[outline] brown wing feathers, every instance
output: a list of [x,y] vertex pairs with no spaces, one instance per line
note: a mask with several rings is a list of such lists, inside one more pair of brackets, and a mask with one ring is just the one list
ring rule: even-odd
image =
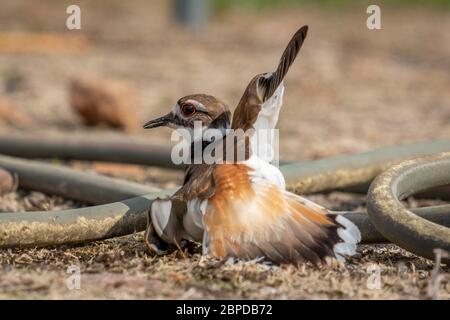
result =
[[307,35],[308,28],[309,27],[305,25],[297,31],[289,42],[285,50],[282,55],[278,66],[275,72],[274,72],[267,77],[262,77],[260,81],[260,85],[264,88],[263,102],[270,98],[276,90],[289,70],[289,68],[295,59]]

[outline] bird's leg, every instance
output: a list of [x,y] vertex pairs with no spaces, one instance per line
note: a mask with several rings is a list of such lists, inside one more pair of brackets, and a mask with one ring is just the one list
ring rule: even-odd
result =
[[[176,247],[177,247],[181,254],[183,258],[183,259],[187,259],[188,258],[186,254],[182,248],[182,247],[177,239],[174,239],[174,243]],[[181,243],[181,240],[180,241]]]
[[155,231],[153,225],[149,223],[145,232],[144,239],[145,245],[146,243],[147,247],[151,253],[158,255],[166,255],[169,248],[169,245],[161,239]]

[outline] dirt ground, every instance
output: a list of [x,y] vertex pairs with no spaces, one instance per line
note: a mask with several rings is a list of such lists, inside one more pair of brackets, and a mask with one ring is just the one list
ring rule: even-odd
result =
[[[288,38],[300,25],[309,24],[310,32],[298,59],[287,76],[284,104],[279,120],[280,136],[280,159],[312,159],[367,150],[382,146],[450,137],[450,12],[444,10],[382,7],[382,31],[369,31],[365,25],[365,8],[352,8],[337,10],[303,7],[254,12],[234,10],[218,14],[203,32],[196,34],[185,31],[172,22],[169,6],[163,1],[104,2],[82,1],[82,31],[65,30],[67,1],[42,1],[31,6],[30,1],[20,0],[0,3],[0,32],[58,32],[65,35],[83,37],[87,42],[86,49],[51,53],[5,52],[0,45],[0,93],[33,117],[33,123],[26,127],[0,126],[0,133],[28,132],[35,134],[70,134],[92,130],[93,134],[111,134],[111,129],[87,129],[70,108],[67,96],[69,80],[85,76],[126,81],[137,89],[140,101],[139,110],[142,122],[165,112],[183,95],[195,92],[212,93],[234,107],[248,82],[256,74],[274,69]],[[231,263],[202,258],[198,252],[184,257],[177,252],[165,257],[153,257],[147,253],[140,234],[82,245],[59,248],[0,250],[0,298],[53,299],[216,298],[325,299],[425,299],[434,264],[392,245],[361,245],[356,256],[344,266],[334,264],[318,269],[308,265],[297,268],[290,266],[277,267],[251,262]],[[0,197],[0,212],[14,211],[57,210],[88,205],[35,191],[20,190]],[[177,186],[182,178],[180,173],[156,168],[128,168],[112,175],[165,188]],[[364,196],[334,192],[329,194],[308,197],[334,210],[364,210]],[[79,266],[81,273],[81,290],[69,290],[66,284],[69,266]],[[137,132],[152,142],[169,143],[169,129]],[[435,298],[450,299],[449,268],[442,266],[440,272],[446,275]],[[373,278],[368,271],[374,268],[380,270],[380,289],[375,289],[370,285]],[[70,166],[82,170],[97,170],[92,163],[69,162]],[[409,200],[412,206],[436,204],[442,202]]]

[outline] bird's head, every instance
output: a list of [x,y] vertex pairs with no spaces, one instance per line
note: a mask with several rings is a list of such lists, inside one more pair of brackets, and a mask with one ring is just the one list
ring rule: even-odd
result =
[[147,129],[163,126],[174,128],[180,128],[193,129],[196,121],[200,122],[204,128],[227,129],[230,125],[231,114],[227,105],[216,98],[212,96],[204,94],[192,94],[184,97],[178,100],[176,104],[169,113],[161,117],[151,120],[144,124],[144,128]]

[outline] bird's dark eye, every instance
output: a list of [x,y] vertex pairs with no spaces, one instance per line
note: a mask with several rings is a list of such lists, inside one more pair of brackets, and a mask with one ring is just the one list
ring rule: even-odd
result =
[[195,107],[191,104],[185,104],[181,106],[181,111],[184,116],[189,117],[194,115],[197,111]]

